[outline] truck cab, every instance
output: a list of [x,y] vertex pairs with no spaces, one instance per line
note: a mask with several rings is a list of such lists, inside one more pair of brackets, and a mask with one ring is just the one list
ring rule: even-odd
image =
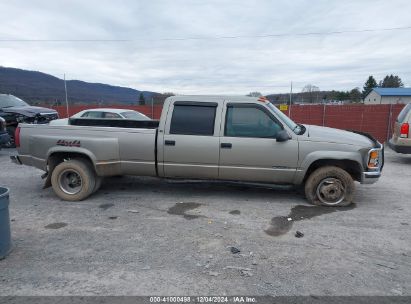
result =
[[274,106],[265,99],[250,99],[246,97],[225,98],[210,96],[199,97],[179,96],[170,98],[164,106],[163,116],[168,118],[160,122],[159,131],[159,138],[162,143],[160,151],[159,162],[163,164],[161,174],[167,177],[201,178],[259,182],[292,184],[298,164],[298,144],[297,135],[303,131],[296,123],[288,125],[276,116]]

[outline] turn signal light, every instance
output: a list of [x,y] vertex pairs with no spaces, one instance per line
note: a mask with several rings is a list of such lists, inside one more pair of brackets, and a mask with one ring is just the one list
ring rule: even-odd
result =
[[369,153],[368,167],[369,169],[373,169],[378,168],[379,164],[379,151],[375,150],[374,150]]
[[372,151],[370,154],[370,158],[373,159],[379,158],[378,157],[378,152],[376,151]]
[[403,138],[408,138],[409,132],[409,123],[404,123],[401,125],[400,132],[400,137]]

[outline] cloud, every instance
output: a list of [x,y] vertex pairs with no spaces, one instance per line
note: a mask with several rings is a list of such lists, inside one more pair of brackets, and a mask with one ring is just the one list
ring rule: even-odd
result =
[[[408,15],[411,5],[409,1],[278,1],[99,1],[18,1],[0,2],[1,15],[10,17],[0,19],[0,39],[83,40],[127,40],[123,41],[48,41],[0,42],[0,65],[42,71],[60,77],[65,73],[68,79],[77,79],[131,87],[144,90],[205,94],[244,94],[256,90],[264,93],[287,92],[292,80],[296,91],[300,90],[306,83],[313,83],[323,89],[350,89],[363,85],[368,75],[375,75],[379,80],[389,73],[398,74],[406,84],[411,85],[411,71],[408,64],[411,58],[411,30],[301,36],[293,34],[299,33],[388,28],[410,26]],[[268,34],[291,34],[287,36],[265,38],[251,38]],[[246,36],[250,38],[230,39],[208,39],[223,36]],[[188,40],[166,40],[177,38],[205,38]]]

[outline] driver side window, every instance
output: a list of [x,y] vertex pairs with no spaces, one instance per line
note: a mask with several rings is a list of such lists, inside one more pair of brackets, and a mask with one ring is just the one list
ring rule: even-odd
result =
[[225,127],[225,136],[232,137],[241,137],[264,138],[275,138],[277,134],[282,128],[281,124],[280,124],[265,111],[260,107],[253,105],[229,105],[227,109]]

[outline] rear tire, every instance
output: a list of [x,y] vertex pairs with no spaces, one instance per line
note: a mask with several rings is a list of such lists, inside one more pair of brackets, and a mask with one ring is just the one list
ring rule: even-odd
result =
[[317,205],[337,207],[347,206],[352,203],[355,188],[353,180],[349,173],[339,167],[331,166],[326,166],[317,169],[309,176],[305,184],[305,194],[308,201],[312,204]]
[[94,171],[91,166],[87,161],[79,159],[73,159],[61,163],[55,167],[52,173],[51,181],[53,189],[57,196],[66,201],[80,201],[85,199],[93,193],[96,185],[96,176]]

